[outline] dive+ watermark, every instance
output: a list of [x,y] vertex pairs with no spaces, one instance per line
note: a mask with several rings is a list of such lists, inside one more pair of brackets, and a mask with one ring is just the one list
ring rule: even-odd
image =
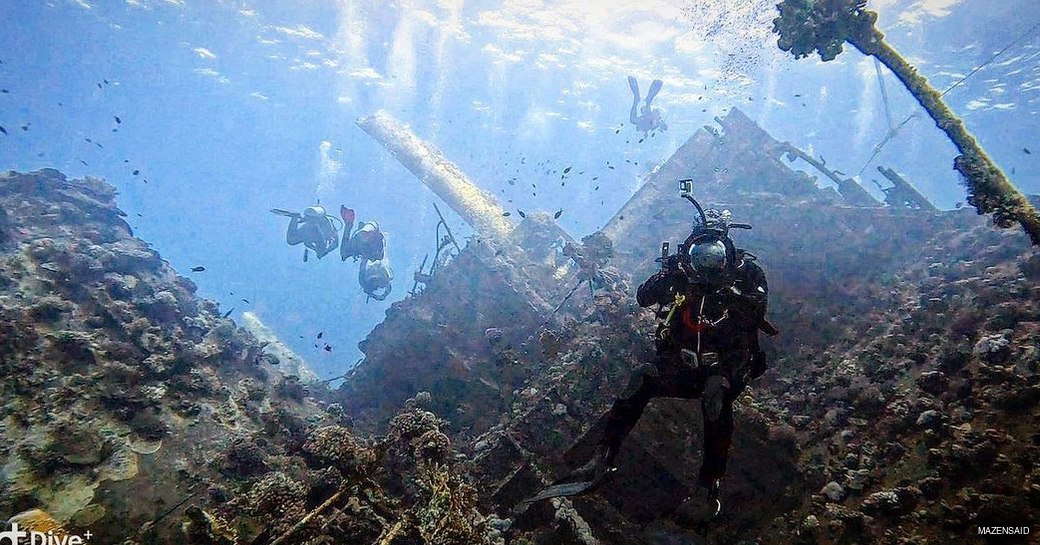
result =
[[0,532],[0,545],[18,545],[27,543],[30,545],[83,545],[89,541],[94,535],[88,530],[82,536],[78,535],[65,534],[57,535],[53,530],[46,532],[30,531],[20,530],[17,522],[13,522],[9,530]]
[[1016,527],[990,526],[978,526],[977,531],[979,535],[1030,535],[1030,526]]

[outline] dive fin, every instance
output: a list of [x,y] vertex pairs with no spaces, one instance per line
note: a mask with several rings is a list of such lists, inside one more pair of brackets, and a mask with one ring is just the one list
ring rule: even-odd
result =
[[340,212],[341,217],[345,223],[349,224],[353,224],[355,220],[355,213],[353,209],[341,205]]
[[631,76],[628,76],[628,81],[634,97],[634,99],[637,103],[640,99],[638,83],[635,77]]
[[651,84],[646,97],[646,104],[649,105],[654,99],[663,86],[663,81],[659,79],[655,79]]

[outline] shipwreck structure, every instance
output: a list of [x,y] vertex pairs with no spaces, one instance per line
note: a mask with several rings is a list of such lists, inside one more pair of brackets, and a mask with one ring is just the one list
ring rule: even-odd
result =
[[[556,314],[551,313],[577,279],[571,266],[552,251],[552,240],[574,240],[545,214],[533,213],[515,225],[504,226],[492,195],[475,189],[477,182],[384,113],[358,122],[480,233],[421,293],[393,305],[385,320],[360,345],[366,356],[336,394],[362,430],[379,431],[404,401],[420,390],[431,393],[431,410],[448,421],[452,436],[472,446],[470,469],[478,478],[484,500],[505,509],[555,476],[569,447],[622,390],[633,367],[652,359],[653,316],[635,306],[631,290],[582,291]],[[765,132],[737,109],[696,133],[648,176],[641,187],[601,230],[614,244],[613,264],[630,287],[653,273],[661,242],[685,238],[694,219],[690,207],[677,197],[676,180],[693,177],[702,204],[731,209],[736,220],[751,222],[755,228],[735,242],[755,253],[769,276],[772,294],[771,316],[784,333],[766,348],[775,358],[828,349],[855,319],[846,310],[888,304],[865,297],[861,285],[919,258],[919,245],[887,243],[892,232],[922,243],[964,221],[964,214],[932,215],[902,207],[883,207],[862,187]],[[588,527],[612,543],[627,543],[662,512],[668,512],[686,495],[698,463],[699,417],[691,403],[663,401],[652,406],[623,449],[620,475],[596,495],[577,501],[543,506],[525,515],[534,526],[567,519],[569,529]],[[753,402],[741,405],[728,494],[741,497],[743,508],[724,523],[734,530],[795,508],[794,499],[821,485],[794,468],[795,447],[769,448],[778,433],[769,415]],[[819,186],[812,176],[786,166],[783,156],[803,158],[834,181],[838,189]],[[641,489],[638,499],[627,491]]]

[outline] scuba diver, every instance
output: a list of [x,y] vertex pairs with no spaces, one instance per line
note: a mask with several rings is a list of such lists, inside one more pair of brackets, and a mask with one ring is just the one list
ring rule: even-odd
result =
[[367,296],[378,301],[383,301],[390,293],[392,289],[391,282],[393,278],[393,273],[389,266],[388,260],[384,257],[383,259],[373,260],[364,259],[359,269],[359,282]]
[[630,113],[630,122],[640,131],[644,132],[644,139],[650,132],[659,130],[666,131],[667,126],[663,118],[663,109],[651,107],[651,103],[661,89],[663,84],[662,80],[656,78],[651,84],[643,106],[639,108],[640,96],[638,83],[635,77],[629,75],[628,80],[633,96],[633,101]]
[[691,232],[674,255],[668,255],[668,243],[662,244],[661,268],[637,289],[637,303],[643,307],[658,305],[660,322],[655,335],[656,361],[638,370],[623,393],[578,444],[595,441],[595,451],[588,463],[522,503],[526,504],[554,497],[577,495],[595,489],[616,469],[613,464],[623,441],[637,423],[648,403],[655,397],[700,398],[704,425],[703,453],[697,489],[679,508],[678,515],[702,521],[714,518],[721,509],[719,497],[733,431],[733,404],[749,381],[764,374],[767,360],[759,345],[758,330],[774,336],[778,331],[765,319],[768,290],[765,274],[751,253],[735,247],[728,234],[731,228],[751,229],[750,225],[731,223],[729,210],[703,210],[691,194],[692,180],[680,181],[681,195],[696,207],[699,216]]
[[354,210],[341,205],[340,213],[344,226],[340,251],[341,260],[345,261],[350,257],[361,261],[358,278],[359,283],[368,297],[382,302],[391,293],[393,276],[385,251],[385,236],[375,222],[361,222],[357,230],[351,235],[355,219]]
[[304,261],[308,261],[308,250],[313,250],[319,259],[338,247],[338,234],[332,218],[326,214],[325,209],[319,205],[306,208],[301,214],[273,208],[270,212],[291,218],[286,235],[286,241],[291,247],[302,243],[305,247]]
[[345,261],[348,257],[353,257],[355,261],[359,259],[370,260],[383,260],[385,252],[385,237],[375,222],[364,222],[360,223],[357,230],[351,235],[355,219],[355,212],[351,209],[341,205],[340,213],[344,226],[340,251],[341,260]]

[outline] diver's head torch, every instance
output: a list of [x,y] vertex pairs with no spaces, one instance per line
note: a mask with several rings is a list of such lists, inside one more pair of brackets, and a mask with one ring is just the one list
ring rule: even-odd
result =
[[[743,223],[730,223],[728,210],[720,212],[713,210],[705,211],[692,195],[693,179],[683,179],[679,182],[679,195],[694,206],[698,215],[697,220],[689,236],[678,246],[676,256],[681,266],[689,272],[698,272],[691,256],[691,249],[695,258],[702,263],[718,263],[714,258],[719,244],[725,248],[725,263],[721,269],[730,270],[736,265],[736,249],[728,234],[730,228],[751,229],[751,225]],[[667,259],[668,242],[662,245],[662,258]]]

